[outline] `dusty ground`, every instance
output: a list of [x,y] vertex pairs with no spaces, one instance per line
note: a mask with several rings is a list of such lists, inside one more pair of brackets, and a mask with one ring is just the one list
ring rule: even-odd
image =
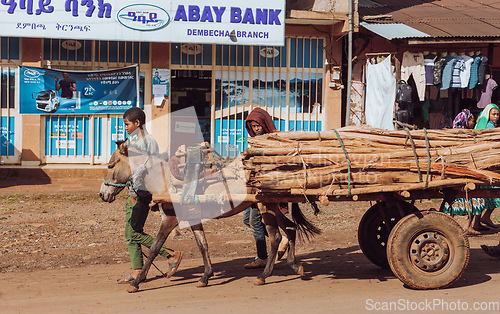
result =
[[[100,201],[96,193],[82,193],[74,194],[13,194],[0,196],[0,244],[1,252],[4,257],[0,261],[0,272],[28,271],[102,264],[124,263],[129,262],[127,248],[124,239],[124,207],[126,199],[125,193],[120,194],[117,200],[111,204]],[[332,249],[357,245],[356,238],[357,223],[370,203],[336,203],[323,208],[319,216],[314,216],[308,206],[303,206],[307,216],[323,231],[322,235],[316,237],[313,242],[299,245],[300,252],[321,249]],[[245,256],[251,257],[255,250],[251,230],[242,223],[242,214],[228,218],[209,221],[205,226],[212,256],[226,258]],[[194,246],[194,238],[190,229],[178,229],[167,241],[168,245],[177,250],[185,251],[185,258],[196,258],[200,255]],[[152,211],[145,227],[147,233],[154,235],[159,225],[159,214]]]
[[[357,226],[363,214],[370,205],[366,202],[337,202],[321,208],[321,213],[316,217],[308,207],[303,207],[307,216],[324,232],[309,243],[298,243],[297,254],[305,265],[307,275],[302,281],[282,262],[278,263],[273,275],[264,287],[255,287],[251,284],[260,271],[243,269],[242,265],[251,260],[256,251],[250,229],[243,224],[241,214],[225,219],[209,221],[205,226],[211,255],[217,273],[207,289],[196,289],[195,285],[202,271],[202,262],[190,230],[181,229],[167,240],[168,245],[185,253],[180,271],[170,280],[158,277],[159,272],[153,267],[149,275],[150,280],[141,286],[141,293],[130,295],[125,292],[126,286],[115,284],[116,280],[128,274],[130,265],[124,237],[124,215],[125,193],[112,204],[102,202],[94,191],[79,191],[50,193],[42,189],[31,189],[27,186],[20,190],[0,188],[0,275],[4,284],[0,287],[3,312],[140,312],[147,309],[153,312],[165,312],[168,306],[177,311],[188,312],[202,310],[210,312],[253,312],[260,306],[273,306],[293,312],[300,309],[315,312],[334,308],[367,310],[368,298],[391,301],[396,296],[417,301],[435,295],[455,301],[456,297],[468,298],[471,305],[482,288],[481,301],[497,301],[500,263],[484,254],[478,246],[483,243],[497,244],[498,234],[493,232],[471,239],[471,262],[463,277],[451,288],[436,293],[407,290],[391,273],[371,264],[360,251],[357,241]],[[158,213],[151,213],[145,230],[154,236],[159,222]],[[416,205],[420,209],[440,206],[437,202],[426,201]],[[165,260],[159,258],[155,265],[165,269]]]

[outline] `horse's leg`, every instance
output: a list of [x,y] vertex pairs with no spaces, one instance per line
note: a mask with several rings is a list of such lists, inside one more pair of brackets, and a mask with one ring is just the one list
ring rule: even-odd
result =
[[303,276],[304,274],[304,270],[302,264],[297,262],[295,254],[296,232],[296,225],[280,212],[278,210],[277,215],[277,221],[280,228],[285,232],[287,237],[289,241],[289,248],[287,258],[287,264],[291,266],[291,267],[298,275]]
[[273,204],[259,204],[259,210],[261,213],[263,221],[266,227],[271,244],[271,251],[268,255],[267,263],[265,268],[262,274],[258,276],[258,277],[254,283],[254,285],[261,285],[265,284],[265,279],[271,275],[273,270],[276,258],[278,247],[282,237],[278,230],[278,223],[276,217],[276,212],[273,210],[275,206],[277,211],[279,211],[277,204],[271,203]]
[[211,261],[209,256],[208,249],[208,245],[204,231],[202,223],[196,225],[190,226],[193,232],[199,249],[202,255],[205,269],[204,273],[198,282],[197,287],[207,287],[209,278],[213,275],[213,270]]
[[127,291],[130,293],[137,292],[139,289],[139,284],[145,280],[152,263],[159,253],[169,234],[178,224],[177,218],[173,209],[168,209],[164,206],[160,206],[161,210],[160,209],[161,217],[161,223],[160,228],[152,245],[150,249],[149,254],[139,274],[134,281],[131,282],[129,287]]

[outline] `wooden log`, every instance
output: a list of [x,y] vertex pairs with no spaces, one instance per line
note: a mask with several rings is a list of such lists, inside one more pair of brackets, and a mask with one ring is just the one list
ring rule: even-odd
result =
[[[307,201],[303,195],[281,195],[274,193],[267,193],[265,194],[231,194],[230,199],[225,200],[224,204],[229,204],[229,201],[236,202],[248,202],[253,203],[257,202],[266,203],[297,202],[302,202]],[[181,194],[154,194],[152,198],[152,202],[157,203],[171,203],[179,205],[181,204]],[[214,204],[220,204],[220,195],[198,195],[199,203],[205,204],[209,203]]]
[[[422,182],[423,183],[405,184],[396,184],[388,186],[373,186],[358,188],[352,188],[350,192],[353,195],[387,192],[396,192],[418,190],[424,189],[426,183]],[[335,196],[348,195],[348,189],[329,189],[329,186],[316,189],[308,189],[304,190],[299,188],[291,189],[291,194],[293,195],[302,194],[320,196],[318,195]],[[439,187],[440,188],[446,187],[463,186],[470,182],[479,184],[483,184],[483,182],[476,180],[454,179],[448,179],[446,180],[438,180],[427,183],[427,188],[431,189]]]
[[[305,202],[306,200],[302,192],[294,194],[277,194],[270,191],[266,191],[259,194],[241,194],[231,195],[231,200],[235,202],[237,201],[244,202],[266,202],[270,203],[291,202]],[[352,194],[349,198],[344,195],[330,195],[326,196],[329,201],[353,201],[354,194],[358,201],[372,201],[383,200],[391,196],[393,192],[372,192],[374,193]],[[462,191],[457,191],[456,198],[462,198],[468,197],[471,198],[496,198],[500,192],[496,189],[486,189],[476,189],[468,192]],[[430,188],[426,190],[412,190],[409,199],[413,200],[422,199],[442,199],[444,195],[439,188]],[[152,201],[156,203],[166,203],[170,206],[173,204],[180,205],[180,194],[154,194]],[[213,203],[213,199],[217,196],[207,196],[199,195],[200,203]],[[311,189],[305,192],[310,201],[318,201],[320,197],[311,193]]]

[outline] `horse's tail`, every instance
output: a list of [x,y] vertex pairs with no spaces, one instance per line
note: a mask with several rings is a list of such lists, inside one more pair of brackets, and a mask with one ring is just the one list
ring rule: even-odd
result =
[[291,215],[294,222],[297,228],[298,234],[302,240],[304,236],[308,240],[315,235],[321,233],[321,230],[310,222],[304,215],[299,207],[298,203],[292,203],[291,210]]

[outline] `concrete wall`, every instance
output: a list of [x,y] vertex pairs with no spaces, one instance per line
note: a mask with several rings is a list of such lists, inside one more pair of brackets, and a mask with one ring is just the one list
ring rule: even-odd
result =
[[[169,117],[170,109],[170,97],[166,97],[163,99],[154,99],[151,110],[151,117],[148,117],[152,123],[150,132],[155,136],[160,148],[160,152],[166,151],[168,147],[168,143],[170,142],[170,121]],[[170,43],[151,43],[151,58],[152,68],[170,68]]]
[[[37,115],[22,115],[22,137],[21,141],[22,145],[21,156],[21,164],[29,166],[41,164],[42,148],[42,139],[41,116]],[[41,67],[41,61],[42,43],[40,39],[30,38],[21,38],[21,55],[22,65],[26,66]]]

